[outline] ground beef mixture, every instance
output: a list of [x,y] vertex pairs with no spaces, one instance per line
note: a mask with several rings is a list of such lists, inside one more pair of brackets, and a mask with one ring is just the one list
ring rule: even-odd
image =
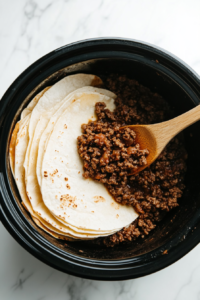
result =
[[128,176],[131,170],[137,169],[138,165],[145,165],[148,153],[147,149],[141,150],[139,144],[136,143],[136,136],[134,131],[128,128],[119,130],[123,125],[136,124],[150,124],[164,121],[170,117],[169,109],[162,97],[141,85],[136,81],[123,76],[112,75],[107,80],[106,87],[117,94],[117,99],[115,100],[116,108],[114,112],[109,111],[106,107],[105,103],[100,102],[96,104],[95,109],[98,119],[96,122],[91,122],[82,125],[83,136],[78,137],[78,151],[84,162],[84,172],[83,176],[86,178],[90,177],[104,184],[117,202],[126,205],[132,205],[139,215],[139,216],[128,228],[124,228],[120,231],[103,239],[104,244],[111,247],[121,242],[125,242],[135,240],[138,236],[144,237],[151,231],[167,212],[178,205],[178,200],[182,195],[184,187],[183,181],[186,170],[186,162],[187,154],[181,141],[178,137],[172,140],[154,163],[149,167],[134,176]]
[[[118,196],[121,198],[117,202],[123,202],[124,187],[121,180],[131,172],[137,171],[138,166],[142,166],[147,164],[146,157],[149,153],[148,149],[141,150],[139,144],[135,142],[136,136],[134,131],[129,128],[120,129],[120,125],[116,122],[101,122],[100,116],[98,122],[90,122],[88,125],[82,124],[83,135],[78,138],[78,150],[80,155],[84,162],[84,172],[83,176],[86,178],[90,177],[105,184],[111,191],[110,186],[117,186],[121,191]],[[95,110],[98,116],[104,114],[105,108],[105,103],[98,102],[95,106]],[[109,111],[110,116],[113,114]]]

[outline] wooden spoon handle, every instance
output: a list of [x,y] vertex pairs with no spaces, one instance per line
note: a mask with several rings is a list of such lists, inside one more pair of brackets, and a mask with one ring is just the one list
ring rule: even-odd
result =
[[158,152],[161,152],[164,147],[166,146],[169,141],[179,133],[186,128],[199,120],[200,120],[200,105],[199,105],[194,108],[183,114],[175,118],[165,122],[163,122],[159,124],[149,125],[153,128],[154,134],[157,140],[157,144]]

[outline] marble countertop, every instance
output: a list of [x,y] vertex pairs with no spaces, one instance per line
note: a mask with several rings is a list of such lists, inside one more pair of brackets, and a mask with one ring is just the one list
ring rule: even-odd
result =
[[[124,37],[142,40],[166,49],[179,57],[200,74],[200,0],[194,0],[122,0],[16,0],[0,0],[0,98],[13,80],[27,67],[37,59],[54,49],[74,41],[95,37],[103,37],[107,36]],[[117,300],[161,300],[171,300],[200,299],[200,244],[179,261],[167,268],[152,275],[133,280],[118,282],[100,282],[82,279],[66,275],[47,266],[36,259],[24,250],[9,234],[0,223],[0,299],[5,300],[40,300],[44,299],[53,300],[94,300],[102,299]]]

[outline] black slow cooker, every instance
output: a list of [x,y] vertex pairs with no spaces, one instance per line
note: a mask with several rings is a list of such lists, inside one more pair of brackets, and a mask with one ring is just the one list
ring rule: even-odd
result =
[[64,46],[48,54],[37,61],[24,71],[7,90],[0,103],[0,207],[1,221],[13,237],[28,251],[33,255],[50,266],[67,273],[86,278],[104,280],[121,280],[140,277],[157,271],[172,264],[186,254],[199,243],[200,239],[200,125],[199,121],[184,131],[185,145],[189,155],[187,164],[186,187],[184,194],[180,201],[180,206],[170,212],[145,239],[139,239],[132,243],[111,248],[102,247],[89,244],[85,242],[65,242],[55,239],[37,227],[29,215],[22,207],[19,195],[10,170],[8,152],[10,136],[15,124],[18,120],[21,111],[33,97],[45,87],[54,83],[68,74],[80,73],[89,73],[97,75],[103,78],[111,73],[124,74],[139,81],[140,83],[163,96],[174,109],[176,116],[183,113],[200,103],[200,78],[190,67],[172,55],[165,51],[144,43],[125,39],[112,39],[102,38],[83,41]]

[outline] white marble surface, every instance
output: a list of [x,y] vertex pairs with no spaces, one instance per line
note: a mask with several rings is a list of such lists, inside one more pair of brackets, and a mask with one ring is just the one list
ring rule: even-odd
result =
[[[132,38],[145,41],[162,47],[173,53],[189,64],[200,75],[200,0],[194,0],[79,0],[0,0],[0,97],[16,77],[28,66],[43,55],[56,48],[71,42],[92,37],[113,36]],[[45,265],[33,257],[14,241],[0,223],[0,299],[5,300],[40,300],[44,299],[53,300],[86,300],[111,299],[124,300],[128,299],[141,300],[171,300],[200,299],[200,246],[198,246],[186,256],[173,265],[155,274],[143,278],[121,282],[100,282],[81,279],[66,275]]]

